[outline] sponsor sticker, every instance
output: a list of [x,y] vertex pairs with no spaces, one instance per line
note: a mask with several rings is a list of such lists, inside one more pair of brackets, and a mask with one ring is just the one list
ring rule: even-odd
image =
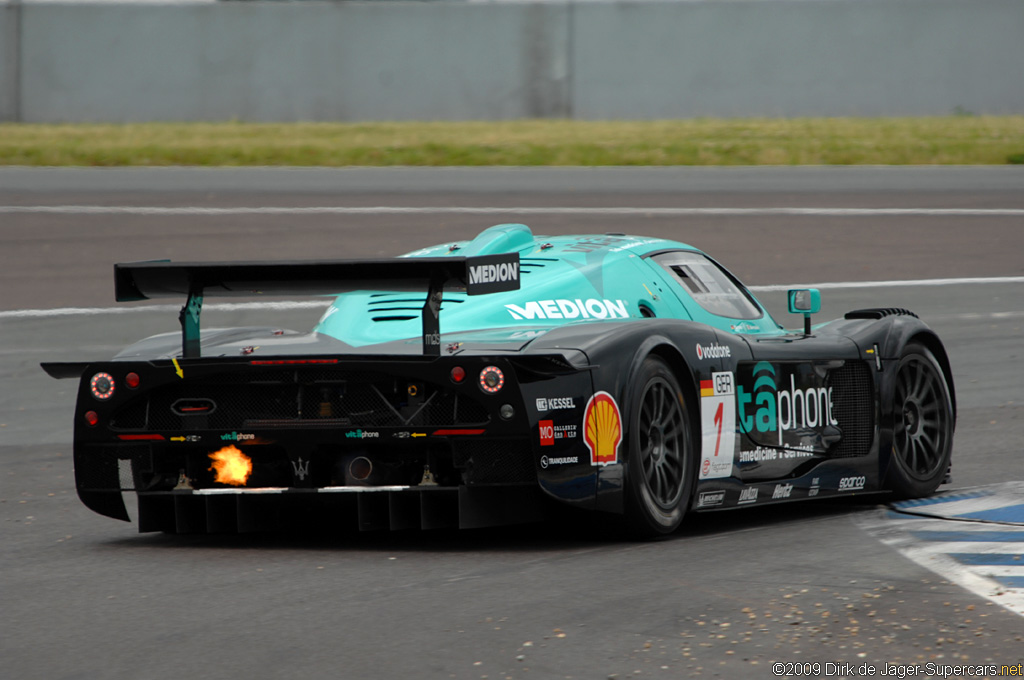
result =
[[540,446],[549,446],[554,445],[554,426],[552,420],[541,420],[539,424]]
[[742,490],[737,504],[748,504],[756,502],[758,494],[758,489],[755,487],[749,487]]
[[182,436],[173,436],[168,439],[172,442],[180,442],[197,443],[202,440],[202,435],[184,435]]
[[379,432],[369,431],[364,431],[360,429],[353,431],[347,431],[344,437],[349,438],[363,439],[368,438],[379,438]]
[[838,491],[847,491],[864,490],[866,483],[866,476],[857,476],[855,477],[844,477],[839,480]]
[[590,298],[592,299],[556,299],[533,301],[527,301],[524,306],[506,303],[505,307],[513,319],[521,320],[544,319],[606,319],[629,318],[628,301],[620,299],[616,300]]
[[222,441],[243,441],[254,440],[257,436],[254,434],[249,434],[234,432],[224,434],[220,437]]
[[813,497],[819,494],[820,486],[820,478],[813,478],[811,485],[808,492],[808,497]]
[[736,404],[734,398],[735,384],[733,372],[713,372],[710,379],[701,381],[702,457],[699,479],[729,477],[732,473],[736,443]]
[[536,398],[536,407],[539,412],[544,412],[552,410],[572,409],[576,407],[573,397],[555,397],[553,398]]
[[699,493],[697,507],[702,508],[719,506],[724,503],[725,494],[725,490],[720,490],[716,491],[710,491]]
[[579,462],[579,456],[550,457],[545,455],[541,457],[540,463],[542,468],[546,469],[550,466],[557,465],[575,464]]
[[782,386],[778,384],[776,367],[768,362],[758,362],[753,367],[752,374],[753,386],[739,385],[737,389],[737,398],[739,413],[739,424],[743,432],[776,434],[779,447],[785,445],[784,433],[788,431],[839,425],[833,414],[832,388],[811,386],[803,389],[797,386],[795,374],[790,374],[788,389],[785,383],[785,378],[781,378]]
[[792,492],[794,487],[793,484],[777,484],[774,489],[772,499],[781,499],[790,498]]
[[519,257],[517,253],[469,258],[467,263],[466,291],[468,295],[474,295],[516,290],[520,287]]
[[703,345],[696,343],[696,355],[698,360],[712,359],[731,358],[731,350],[728,346],[715,343],[708,345]]
[[586,406],[583,426],[585,443],[591,454],[591,465],[605,465],[618,463],[618,447],[622,440],[622,425],[620,409],[611,394],[600,390],[591,397]]

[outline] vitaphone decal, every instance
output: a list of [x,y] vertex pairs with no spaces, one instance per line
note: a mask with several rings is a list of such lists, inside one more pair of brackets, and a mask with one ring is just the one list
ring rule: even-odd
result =
[[814,448],[805,438],[812,440],[826,427],[839,425],[833,415],[832,388],[825,386],[823,379],[816,374],[810,364],[774,365],[768,362],[758,362],[750,368],[742,367],[736,391],[738,429],[759,444],[803,450],[810,454]]

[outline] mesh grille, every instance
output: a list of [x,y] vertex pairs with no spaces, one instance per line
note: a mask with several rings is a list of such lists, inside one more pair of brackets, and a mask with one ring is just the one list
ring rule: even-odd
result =
[[847,362],[844,366],[829,373],[826,384],[832,388],[833,414],[843,435],[842,440],[830,448],[828,453],[829,457],[851,457],[867,455],[870,451],[874,434],[875,406],[874,393],[870,370],[864,362]]
[[[308,370],[262,371],[254,374],[229,373],[186,383],[170,383],[130,402],[117,411],[111,421],[111,427],[118,430],[153,430],[234,429],[248,425],[269,424],[279,427],[293,425],[306,427],[316,424],[359,427],[414,427],[483,425],[489,421],[489,413],[481,402],[429,383],[371,371],[349,371],[318,368]],[[209,400],[217,406],[212,412],[184,416],[174,410],[174,405],[181,400]]]
[[453,462],[456,467],[465,469],[465,480],[468,485],[481,484],[535,482],[537,478],[530,445],[526,440],[473,440],[453,442]]

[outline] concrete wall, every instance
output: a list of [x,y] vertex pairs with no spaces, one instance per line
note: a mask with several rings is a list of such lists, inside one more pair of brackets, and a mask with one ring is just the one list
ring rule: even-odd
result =
[[978,113],[1024,113],[1024,0],[685,0],[677,2],[321,2],[312,0],[298,3],[264,2],[147,5],[30,3],[0,7],[0,119],[30,122],[188,120],[436,120],[568,117],[583,119],[649,119],[703,116],[940,115],[960,110]]

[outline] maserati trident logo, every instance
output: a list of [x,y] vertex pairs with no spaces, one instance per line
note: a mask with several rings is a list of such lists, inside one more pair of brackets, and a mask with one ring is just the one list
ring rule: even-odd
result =
[[310,462],[309,460],[303,461],[302,457],[299,457],[297,461],[292,461],[292,465],[295,476],[299,481],[303,481],[309,474],[309,468]]

